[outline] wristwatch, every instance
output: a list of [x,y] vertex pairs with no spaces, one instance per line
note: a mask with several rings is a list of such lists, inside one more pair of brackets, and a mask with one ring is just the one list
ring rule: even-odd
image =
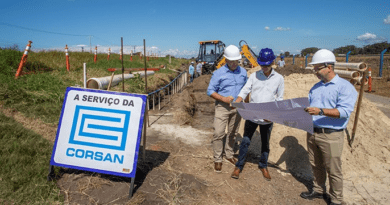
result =
[[319,115],[322,116],[324,113],[322,108],[318,108],[320,109]]

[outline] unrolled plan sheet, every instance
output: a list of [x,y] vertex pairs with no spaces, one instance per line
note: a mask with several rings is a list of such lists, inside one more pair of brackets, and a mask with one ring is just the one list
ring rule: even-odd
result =
[[312,116],[303,110],[307,107],[309,107],[309,103],[308,98],[295,98],[286,100],[263,103],[232,103],[232,106],[236,108],[240,115],[246,120],[250,120],[254,122],[264,119],[291,127],[303,130],[313,134],[313,125]]

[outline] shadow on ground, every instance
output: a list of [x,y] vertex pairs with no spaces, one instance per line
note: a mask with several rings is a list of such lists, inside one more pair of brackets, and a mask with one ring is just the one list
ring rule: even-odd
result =
[[[63,168],[60,168],[60,172],[56,173],[57,184],[61,189],[65,197],[65,203],[70,202],[78,204],[127,204],[129,199],[129,195],[131,178],[123,177],[80,170]],[[146,150],[145,155],[147,159],[143,160],[142,151],[140,151],[137,167],[135,180],[133,194],[141,187],[149,173],[154,169],[158,167],[166,161],[170,154],[171,153],[160,151]]]

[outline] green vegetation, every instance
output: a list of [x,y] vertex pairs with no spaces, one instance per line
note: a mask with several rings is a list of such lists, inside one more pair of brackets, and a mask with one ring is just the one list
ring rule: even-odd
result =
[[[64,53],[55,51],[45,52],[30,52],[25,66],[23,70],[24,75],[15,80],[15,74],[23,54],[16,48],[0,48],[0,106],[13,109],[28,117],[41,119],[46,123],[54,124],[58,123],[66,89],[70,86],[83,86],[83,62],[87,63],[87,78],[108,76],[112,73],[106,70],[109,68],[121,68],[122,64],[118,54],[112,54],[107,62],[107,54],[97,54],[98,61],[94,63],[93,54],[72,52],[69,53],[70,63],[70,73],[66,69],[66,59]],[[53,144],[31,130],[25,128],[13,119],[6,116],[0,111],[0,204],[60,204],[64,200],[55,182],[46,181]],[[148,78],[148,93],[164,86],[177,76],[177,72],[167,69],[157,72]],[[184,63],[188,63],[189,60],[172,58],[172,63],[168,64],[169,58],[161,58],[157,59],[150,59],[147,63],[148,68],[164,65],[168,68],[178,69]],[[139,77],[125,81],[125,92],[134,93],[146,93],[144,89],[145,84],[144,79]],[[124,68],[144,68],[144,59],[140,60],[138,56],[133,56],[133,61],[130,61],[130,55],[124,55]],[[122,83],[111,89],[114,91],[122,91]]]
[[[378,43],[367,45],[361,48],[357,47],[354,45],[348,45],[333,49],[333,51],[336,55],[339,54],[345,54],[350,51],[351,51],[350,55],[356,55],[361,54],[365,55],[370,54],[380,54],[384,49],[388,49],[386,53],[390,53],[390,43],[384,42],[380,42],[382,43]],[[313,47],[309,47],[311,48],[306,48],[301,50],[301,55],[304,56],[311,53],[314,54],[320,48]]]
[[[58,123],[66,88],[70,86],[83,86],[83,62],[87,63],[87,74],[88,78],[110,76],[111,72],[107,71],[108,68],[122,68],[122,62],[118,54],[111,54],[108,62],[106,54],[97,54],[98,61],[95,64],[93,60],[94,55],[89,53],[69,52],[70,72],[66,71],[66,63],[65,53],[56,51],[44,52],[30,52],[25,66],[22,71],[29,74],[22,75],[17,80],[14,77],[23,53],[14,48],[0,49],[0,103],[6,107],[14,109],[29,117],[37,117],[48,123]],[[148,93],[157,89],[167,83],[178,74],[168,69],[158,71],[155,75],[148,77],[148,92],[144,90],[145,84],[143,78],[137,78],[125,81],[125,92],[134,93]],[[147,62],[147,67],[157,67],[164,65],[169,68],[178,68],[183,63],[187,63],[189,60],[183,59],[172,58],[172,63],[168,64],[169,58],[164,58],[154,59],[150,58]],[[124,55],[123,60],[124,68],[144,68],[144,58],[139,59],[139,56],[133,56],[133,61],[130,61],[130,55]],[[122,85],[121,84],[110,89],[114,91],[122,91]],[[116,75],[122,73],[116,71]]]
[[39,135],[23,127],[22,125],[0,112],[0,204],[57,204],[63,200],[59,190],[56,186],[55,182],[47,182],[47,177],[52,148],[52,144],[48,140],[44,139]]

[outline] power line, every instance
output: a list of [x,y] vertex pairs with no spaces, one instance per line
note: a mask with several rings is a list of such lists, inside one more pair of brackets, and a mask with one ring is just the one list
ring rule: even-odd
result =
[[90,35],[82,35],[74,34],[70,34],[55,32],[41,30],[29,28],[16,25],[6,23],[2,22],[0,22],[1,25],[6,25],[6,26],[18,28],[32,31],[47,33],[60,35],[73,36],[92,36]]

